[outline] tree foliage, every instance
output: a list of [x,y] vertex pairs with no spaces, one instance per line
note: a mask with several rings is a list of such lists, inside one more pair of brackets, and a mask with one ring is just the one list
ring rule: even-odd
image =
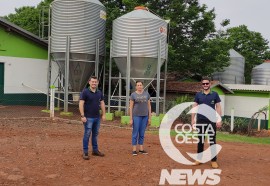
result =
[[38,10],[34,7],[25,6],[17,9],[15,9],[16,14],[10,14],[6,17],[8,20],[30,32],[36,35],[38,35],[39,21],[39,17]]
[[14,14],[10,14],[4,17],[8,20],[30,32],[38,36],[42,36],[42,12],[44,12],[44,34],[45,38],[48,34],[48,27],[45,25],[48,25],[48,8],[50,4],[53,0],[44,0],[35,7],[25,6],[20,8],[16,8]]

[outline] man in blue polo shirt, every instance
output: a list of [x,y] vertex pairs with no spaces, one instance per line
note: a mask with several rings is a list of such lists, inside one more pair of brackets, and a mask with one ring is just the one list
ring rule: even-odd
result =
[[99,131],[100,125],[100,113],[99,111],[101,107],[102,113],[102,120],[105,121],[105,105],[104,101],[103,94],[100,90],[97,89],[98,83],[97,77],[93,76],[89,79],[89,87],[84,89],[81,93],[80,98],[79,105],[79,109],[81,116],[81,121],[83,122],[84,126],[83,147],[83,159],[88,160],[89,160],[88,151],[88,149],[89,139],[92,131],[92,155],[99,156],[103,157],[105,155],[99,151],[98,146],[97,139]]
[[[206,129],[210,129],[208,132],[208,137],[210,142],[210,146],[216,144],[216,128],[220,128],[221,126],[221,121],[217,120],[217,122],[211,122],[209,117],[216,118],[216,111],[221,117],[221,107],[220,103],[221,101],[219,95],[215,92],[210,90],[211,84],[210,78],[206,77],[203,77],[201,81],[202,87],[202,91],[196,94],[193,107],[195,107],[202,104],[205,104],[212,108],[212,109],[203,110],[199,111],[204,107],[199,107],[198,113],[206,113],[207,117],[206,116],[201,114],[197,114],[197,122],[196,120],[197,125],[196,127],[199,131],[198,139],[199,139],[198,145],[197,148],[197,153],[199,153],[203,152],[204,148],[204,137],[201,136],[206,132]],[[211,163],[212,168],[218,168],[217,160],[216,156],[212,158]],[[193,126],[195,125],[195,115],[193,112],[191,121]],[[198,165],[202,163],[199,163],[201,162],[195,161],[194,165]]]

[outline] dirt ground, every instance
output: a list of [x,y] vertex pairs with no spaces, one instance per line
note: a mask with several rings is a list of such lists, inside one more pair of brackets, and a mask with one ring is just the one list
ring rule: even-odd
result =
[[[80,122],[57,119],[53,121],[48,118],[32,118],[36,115],[43,116],[43,113],[39,115],[32,111],[32,116],[28,115],[27,109],[20,109],[16,110],[14,106],[13,107],[0,108],[0,185],[55,185],[59,186],[66,185],[83,185],[81,186],[96,185],[102,186],[113,185],[125,186],[128,185],[134,186],[141,185],[158,185],[162,168],[170,170],[175,169],[210,169],[210,164],[208,163],[196,167],[183,165],[173,161],[167,156],[160,145],[159,139],[158,135],[151,132],[147,132],[145,142],[145,147],[149,154],[147,155],[139,155],[134,158],[131,154],[131,130],[127,128],[121,128],[115,123],[107,122],[103,123],[100,130],[99,143],[100,151],[104,152],[107,156],[103,157],[90,156],[90,160],[87,161],[82,159],[82,146],[83,126]],[[252,186],[257,185],[269,185],[270,177],[270,145],[258,145],[239,143],[218,142],[222,145],[222,149],[218,157],[219,166],[222,171],[220,185],[229,186],[238,185]],[[183,145],[180,151],[195,152],[196,147]]]

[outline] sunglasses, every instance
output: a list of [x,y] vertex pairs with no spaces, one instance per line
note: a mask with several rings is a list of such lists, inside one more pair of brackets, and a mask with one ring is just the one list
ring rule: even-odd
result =
[[209,85],[209,83],[202,83],[202,85]]

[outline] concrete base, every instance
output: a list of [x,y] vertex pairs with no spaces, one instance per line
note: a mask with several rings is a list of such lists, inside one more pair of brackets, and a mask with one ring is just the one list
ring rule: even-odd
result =
[[160,122],[161,122],[165,115],[166,114],[159,114]]
[[[41,110],[41,112],[50,113],[50,110],[48,110],[44,109],[46,110]],[[55,111],[60,111],[60,108],[59,107],[55,107],[54,110]]]
[[63,116],[70,116],[68,117],[73,116],[73,112],[60,112],[60,115]]
[[41,112],[48,113],[50,113],[50,110],[41,110]]
[[161,120],[159,116],[152,116],[151,119],[151,126],[154,127],[159,127],[161,122]]
[[111,121],[114,120],[114,113],[106,113],[106,115],[105,116],[107,121]]
[[115,111],[115,117],[120,117],[124,116],[124,111]]
[[121,116],[121,124],[123,124],[128,125],[130,121],[130,116]]

